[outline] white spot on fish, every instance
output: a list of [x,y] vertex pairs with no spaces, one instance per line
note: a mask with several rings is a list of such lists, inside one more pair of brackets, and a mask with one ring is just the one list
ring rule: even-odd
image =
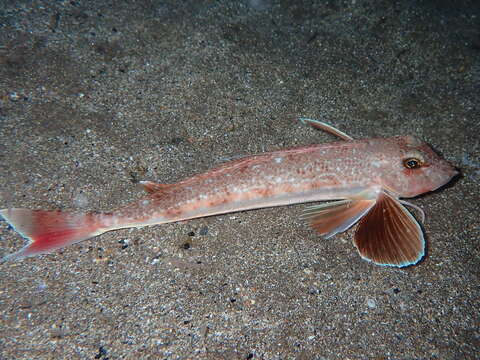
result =
[[283,158],[281,157],[277,157],[274,159],[275,163],[280,164],[283,160]]
[[149,205],[150,201],[148,200],[143,200],[141,203],[142,206],[146,206]]

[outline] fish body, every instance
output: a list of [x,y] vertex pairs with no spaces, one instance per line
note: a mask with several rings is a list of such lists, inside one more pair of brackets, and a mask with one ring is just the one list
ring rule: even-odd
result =
[[431,150],[427,144],[413,136],[403,136],[355,140],[328,125],[314,120],[304,119],[307,123],[339,135],[344,141],[300,147],[251,156],[226,163],[212,170],[196,175],[174,184],[143,183],[148,195],[126,206],[110,212],[86,213],[20,209],[3,209],[0,213],[15,229],[32,242],[26,247],[6,258],[18,258],[49,252],[61,247],[116,229],[146,226],[251,209],[329,200],[337,201],[309,208],[305,214],[312,226],[325,238],[346,230],[360,219],[360,224],[355,237],[355,243],[362,257],[381,265],[404,266],[417,262],[424,255],[424,243],[422,231],[415,219],[401,204],[400,198],[409,198],[434,190],[448,182],[456,173],[455,169]]

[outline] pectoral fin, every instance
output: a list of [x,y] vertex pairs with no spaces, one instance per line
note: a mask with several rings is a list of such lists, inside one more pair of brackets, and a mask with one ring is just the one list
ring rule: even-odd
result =
[[379,196],[375,205],[360,221],[355,234],[355,244],[361,256],[365,259],[380,265],[402,267],[411,265],[417,263],[424,255],[425,244],[422,231],[418,223],[405,207],[400,204],[397,200],[382,192]]
[[308,207],[302,217],[308,219],[311,226],[326,238],[328,238],[338,233],[345,231],[353,225],[375,205],[376,199],[362,199],[358,200],[341,200],[315,206]]

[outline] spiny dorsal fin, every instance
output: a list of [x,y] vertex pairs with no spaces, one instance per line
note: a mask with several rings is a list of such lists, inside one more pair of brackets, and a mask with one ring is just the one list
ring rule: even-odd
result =
[[307,118],[299,118],[300,121],[304,124],[306,124],[334,135],[344,140],[348,141],[352,141],[353,139],[352,137],[339,130],[332,126],[324,122],[322,122],[318,120]]

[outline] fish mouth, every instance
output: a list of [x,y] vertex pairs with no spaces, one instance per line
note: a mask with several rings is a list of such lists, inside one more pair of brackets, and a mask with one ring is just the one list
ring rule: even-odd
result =
[[451,176],[448,182],[449,183],[453,180],[457,179],[463,176],[461,170],[461,169],[453,167],[451,170],[450,174]]
[[426,192],[432,192],[444,187],[451,183],[454,179],[461,176],[461,174],[460,170],[454,167],[449,165],[449,168],[445,171],[445,175],[446,175],[445,181],[442,182],[437,186],[432,189],[425,191]]
[[460,175],[461,175],[461,173],[460,169],[458,169],[454,167],[453,166],[450,170],[450,179],[452,179],[457,176]]

